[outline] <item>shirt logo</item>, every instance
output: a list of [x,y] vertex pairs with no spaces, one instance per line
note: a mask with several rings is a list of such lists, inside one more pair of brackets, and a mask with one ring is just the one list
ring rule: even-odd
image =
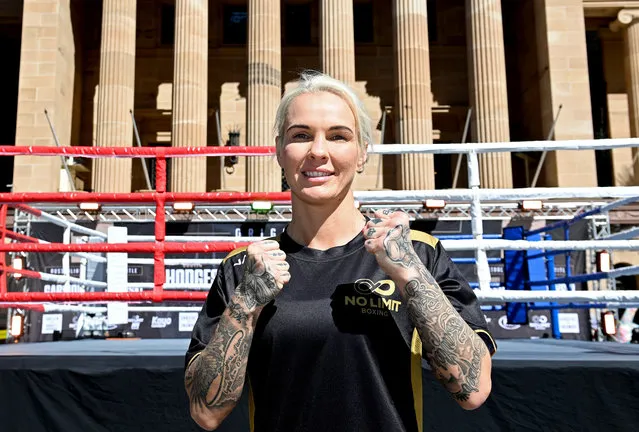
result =
[[369,279],[358,279],[354,284],[354,288],[357,293],[363,295],[368,295],[374,293],[384,296],[391,296],[395,291],[395,283],[391,280],[383,280],[376,282],[374,282]]
[[388,316],[388,312],[399,312],[400,301],[388,298],[394,294],[396,288],[395,283],[391,280],[383,280],[375,282],[369,279],[358,279],[354,284],[354,291],[359,295],[349,295],[345,296],[345,307],[357,307],[361,309],[361,313],[368,315]]

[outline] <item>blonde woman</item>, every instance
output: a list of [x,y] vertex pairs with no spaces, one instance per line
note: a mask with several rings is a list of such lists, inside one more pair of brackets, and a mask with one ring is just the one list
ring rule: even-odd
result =
[[325,75],[312,73],[301,75],[298,87],[285,94],[278,109],[275,128],[277,156],[292,192],[292,220],[280,237],[251,244],[248,248],[231,252],[222,264],[194,329],[186,360],[185,382],[193,419],[204,429],[215,430],[236,405],[246,383],[251,389],[251,426],[256,431],[421,431],[421,357],[427,360],[435,376],[465,410],[481,406],[491,391],[491,355],[496,349],[472,290],[436,239],[424,233],[410,230],[406,214],[381,212],[368,221],[355,206],[352,182],[365,165],[367,144],[371,142],[371,125],[360,100],[348,86]]

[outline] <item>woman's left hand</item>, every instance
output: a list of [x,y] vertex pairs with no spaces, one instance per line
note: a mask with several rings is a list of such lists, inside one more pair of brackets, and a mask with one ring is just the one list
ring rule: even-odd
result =
[[418,267],[421,263],[413,248],[410,238],[409,218],[405,212],[394,212],[390,210],[375,211],[375,217],[367,222],[363,230],[366,250],[375,256],[380,267],[392,278],[401,277],[407,274],[413,274],[419,272]]

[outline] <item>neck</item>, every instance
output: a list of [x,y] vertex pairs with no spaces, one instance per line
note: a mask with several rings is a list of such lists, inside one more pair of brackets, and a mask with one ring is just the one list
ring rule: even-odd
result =
[[363,228],[365,224],[365,219],[355,207],[353,193],[349,192],[344,198],[335,204],[312,205],[304,202],[292,195],[292,220],[287,229],[288,235],[297,243],[314,249],[323,250],[346,244],[356,236]]

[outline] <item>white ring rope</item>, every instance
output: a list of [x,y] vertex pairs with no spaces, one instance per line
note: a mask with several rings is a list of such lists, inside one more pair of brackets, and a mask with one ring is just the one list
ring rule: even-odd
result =
[[33,218],[41,218],[61,227],[67,228],[78,233],[90,236],[95,236],[105,240],[107,239],[107,235],[105,233],[82,226],[68,221],[40,210],[40,215],[36,215],[26,210],[22,209],[17,209],[24,213],[30,214]]
[[447,201],[471,201],[475,196],[482,201],[522,200],[527,199],[537,200],[544,199],[599,199],[630,198],[635,197],[639,202],[639,187],[634,186],[626,187],[602,187],[592,188],[588,187],[574,188],[531,188],[509,189],[475,189],[418,190],[412,191],[354,191],[355,199],[361,203],[388,201],[393,203],[414,202],[421,202],[427,199],[441,199]]
[[[509,240],[494,239],[480,240],[439,240],[447,251],[456,251],[475,250],[479,248],[486,250],[566,250],[570,249],[575,251],[592,250],[639,250],[639,240],[576,240],[562,241],[558,240],[544,241]],[[270,237],[245,237],[223,236],[167,236],[165,241],[174,242],[253,242],[265,239]],[[144,236],[128,236],[129,241],[152,241],[153,236]]]
[[572,140],[554,141],[539,140],[529,141],[482,143],[421,144],[381,144],[369,146],[368,152],[374,154],[414,154],[418,153],[433,154],[455,154],[462,153],[467,154],[474,153],[478,154],[485,153],[506,153],[532,151],[581,150],[605,150],[610,149],[639,147],[639,138],[612,138],[607,139]]
[[442,245],[446,250],[451,251],[476,250],[478,248],[485,250],[569,250],[574,251],[597,250],[639,250],[639,240],[593,240],[545,241],[507,240],[441,240]]
[[639,291],[633,291],[629,290],[623,291],[547,291],[543,290],[539,291],[522,291],[493,289],[491,290],[474,290],[475,294],[482,304],[501,304],[509,302],[547,302],[562,303],[585,302],[615,302],[620,303],[639,302]]

